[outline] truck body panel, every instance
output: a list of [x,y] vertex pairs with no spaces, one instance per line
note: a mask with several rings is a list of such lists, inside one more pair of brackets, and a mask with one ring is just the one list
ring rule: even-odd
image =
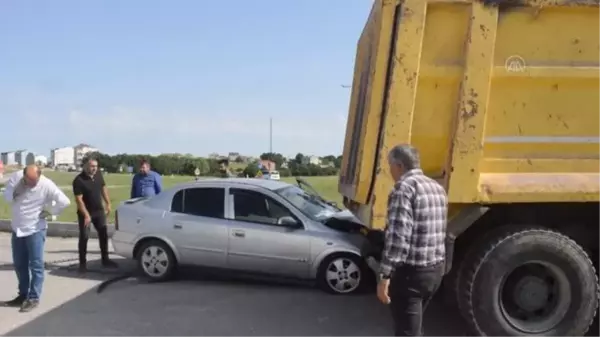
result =
[[599,202],[599,101],[599,9],[597,1],[513,1],[493,7],[480,1],[403,0],[376,0],[358,44],[352,93],[339,186],[347,207],[366,223],[376,228],[384,227],[387,196],[393,184],[387,161],[388,152],[395,145],[405,143],[414,145],[421,153],[421,164],[426,174],[440,181],[448,191],[451,216],[473,204],[561,202]]

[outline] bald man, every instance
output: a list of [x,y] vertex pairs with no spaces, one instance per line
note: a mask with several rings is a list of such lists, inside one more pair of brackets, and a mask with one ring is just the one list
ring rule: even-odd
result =
[[12,216],[11,224],[12,230],[12,237],[11,241],[13,262],[18,281],[18,296],[14,299],[3,303],[6,307],[20,307],[20,312],[29,312],[38,306],[44,278],[44,265],[43,256],[47,225],[46,218],[51,215],[59,215],[70,203],[68,197],[49,179],[42,175],[41,169],[35,165],[30,165],[23,170],[15,173],[9,179],[4,192],[4,199],[11,204]]

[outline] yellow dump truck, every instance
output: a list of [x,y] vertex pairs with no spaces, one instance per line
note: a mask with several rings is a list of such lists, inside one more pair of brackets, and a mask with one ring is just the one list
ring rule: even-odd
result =
[[358,43],[352,92],[339,186],[346,207],[365,223],[374,228],[384,229],[387,197],[393,185],[387,161],[388,151],[397,144],[412,144],[420,151],[422,168],[426,174],[438,180],[447,189],[450,205],[444,290],[452,290],[452,297],[472,331],[480,335],[582,335],[590,328],[598,308],[599,162],[599,1],[539,0],[503,1],[427,0],[376,0]]

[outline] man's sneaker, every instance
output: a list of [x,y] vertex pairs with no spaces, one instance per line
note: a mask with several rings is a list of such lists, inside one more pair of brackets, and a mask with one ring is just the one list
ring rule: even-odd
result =
[[87,265],[85,264],[79,264],[78,271],[78,273],[83,274],[87,272]]
[[6,307],[19,307],[24,303],[26,299],[25,296],[22,296],[20,295],[15,298],[9,301],[2,302],[1,306]]
[[39,300],[31,299],[27,299],[29,300],[25,300],[21,306],[20,311],[21,312],[26,313],[24,312],[29,312],[38,307],[39,303]]
[[102,267],[107,268],[118,268],[118,264],[115,262],[111,260],[106,260],[102,261]]

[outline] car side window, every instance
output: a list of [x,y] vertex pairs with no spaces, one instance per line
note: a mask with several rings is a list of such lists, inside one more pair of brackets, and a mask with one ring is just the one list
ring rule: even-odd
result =
[[286,217],[290,217],[296,221],[298,221],[296,217],[284,206],[270,197],[259,192],[240,189],[230,189],[230,194],[232,194],[234,199],[234,212],[235,220],[251,222],[272,225],[280,225],[280,219]]
[[171,208],[171,212],[179,213],[183,213],[183,196],[184,192],[185,191],[181,190],[174,195],[172,202]]
[[177,192],[174,197],[172,203],[172,212],[182,213],[197,216],[201,216],[213,218],[224,218],[224,212],[225,190],[222,188],[190,188]]

